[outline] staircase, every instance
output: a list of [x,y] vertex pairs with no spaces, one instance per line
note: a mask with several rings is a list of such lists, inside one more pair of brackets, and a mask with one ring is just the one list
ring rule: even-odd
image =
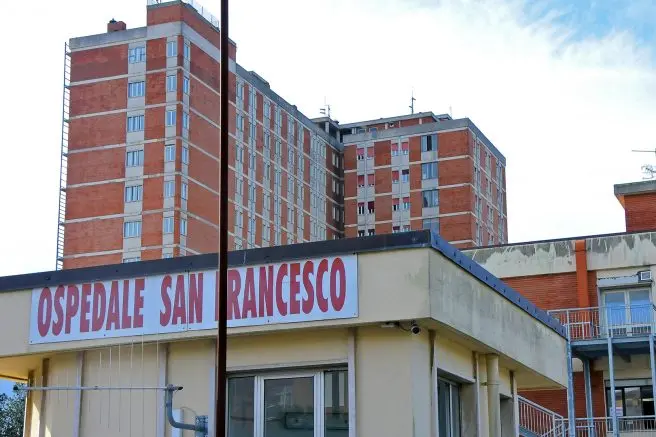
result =
[[562,416],[518,395],[519,417],[519,424],[520,436],[525,437],[563,437],[565,433],[563,427],[564,420]]

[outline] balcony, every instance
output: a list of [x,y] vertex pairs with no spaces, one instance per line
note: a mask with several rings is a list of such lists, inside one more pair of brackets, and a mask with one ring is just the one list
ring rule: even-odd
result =
[[656,305],[650,304],[619,306],[613,306],[567,309],[549,311],[550,315],[558,320],[568,329],[569,338],[573,342],[592,340],[604,340],[610,337],[617,338],[647,337],[653,333],[656,326]]

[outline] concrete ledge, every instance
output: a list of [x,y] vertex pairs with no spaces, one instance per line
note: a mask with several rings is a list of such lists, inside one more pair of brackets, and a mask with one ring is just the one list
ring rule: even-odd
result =
[[631,195],[643,194],[648,193],[656,193],[656,180],[644,180],[646,181],[635,182],[620,184],[614,184],[614,190],[615,196],[619,198],[624,196]]

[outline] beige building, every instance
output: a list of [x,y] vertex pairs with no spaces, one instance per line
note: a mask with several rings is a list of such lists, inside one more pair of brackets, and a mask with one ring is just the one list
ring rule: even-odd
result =
[[[259,249],[231,253],[229,279],[228,422],[230,436],[284,437],[515,436],[519,433],[517,390],[566,387],[567,382],[565,330],[561,325],[429,231]],[[29,381],[25,436],[193,436],[194,432],[174,429],[167,419],[164,387],[172,385],[184,388],[173,393],[172,419],[213,428],[215,333],[216,254],[0,278],[0,318],[6,327],[0,339],[0,376]]]

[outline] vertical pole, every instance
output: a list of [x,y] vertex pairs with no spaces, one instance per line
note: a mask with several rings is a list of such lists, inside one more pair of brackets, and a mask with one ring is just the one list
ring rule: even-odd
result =
[[649,337],[650,364],[652,383],[652,390],[656,395],[656,363],[654,347],[654,336],[653,331]]
[[585,389],[586,407],[586,411],[588,431],[588,436],[593,437],[594,433],[593,410],[591,387],[591,364],[589,359],[583,359],[583,366]]
[[357,385],[356,372],[356,328],[349,328],[348,347],[348,367],[347,371],[348,387],[348,437],[357,437],[357,422],[356,405],[357,401],[356,390]]
[[220,25],[221,49],[220,82],[220,185],[219,213],[218,290],[218,303],[219,311],[217,335],[216,360],[217,375],[216,379],[215,420],[215,437],[223,437],[227,435],[226,419],[227,387],[226,373],[227,347],[227,272],[228,262],[227,258],[228,246],[228,157],[229,127],[229,54],[230,50],[229,35],[229,0],[221,0]]
[[[569,433],[570,437],[575,437],[576,427],[576,420],[574,400],[573,365],[573,360],[570,335],[570,325],[568,323],[567,327],[567,364],[568,380],[567,395],[568,419]],[[569,314],[568,315],[568,320],[569,323]]]
[[619,437],[618,421],[617,419],[615,391],[614,365],[613,350],[612,341],[612,337],[609,335],[607,339],[608,356],[609,364],[610,389],[611,407],[611,416],[613,436],[615,437]]
[[499,359],[498,355],[491,354],[487,354],[486,357],[487,383],[488,413],[489,437],[501,437],[500,403],[499,380]]

